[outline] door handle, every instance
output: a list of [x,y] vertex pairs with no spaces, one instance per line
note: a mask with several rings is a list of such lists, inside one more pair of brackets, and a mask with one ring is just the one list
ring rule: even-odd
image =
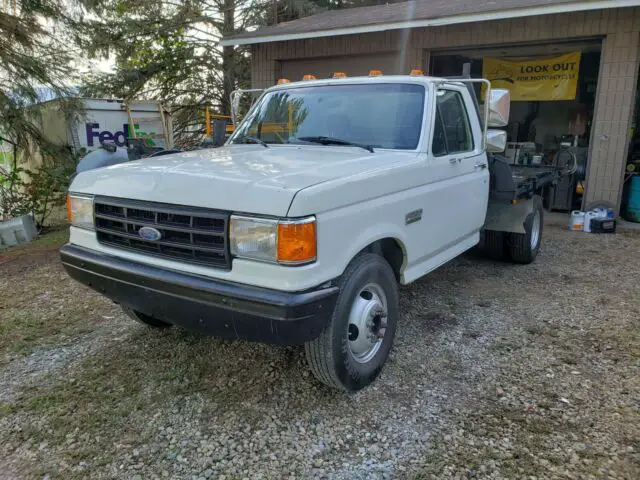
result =
[[451,165],[455,165],[459,160],[456,158],[450,158],[449,161]]
[[483,169],[487,168],[487,164],[486,163],[482,163],[480,162],[481,163],[476,163],[474,167],[477,168]]

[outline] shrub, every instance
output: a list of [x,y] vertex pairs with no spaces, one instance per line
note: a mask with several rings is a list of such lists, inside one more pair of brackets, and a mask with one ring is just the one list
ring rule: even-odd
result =
[[35,169],[25,169],[15,165],[12,169],[0,167],[0,220],[5,220],[27,214],[32,214],[40,231],[53,211],[64,204],[70,176],[75,169],[77,156],[72,155],[66,150],[51,147],[43,151],[43,164]]

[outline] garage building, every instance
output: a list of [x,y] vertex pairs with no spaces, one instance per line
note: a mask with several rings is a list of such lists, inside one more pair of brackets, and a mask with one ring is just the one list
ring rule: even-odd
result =
[[432,75],[459,75],[465,67],[473,77],[488,76],[496,84],[512,89],[512,116],[508,131],[509,141],[508,158],[517,163],[577,164],[576,174],[548,194],[546,199],[548,208],[563,210],[603,203],[620,209],[630,144],[637,122],[638,71],[640,64],[640,0],[579,1],[561,0],[501,0],[470,2],[463,0],[424,0],[387,5],[329,11],[294,21],[278,24],[224,39],[222,45],[252,45],[252,88],[273,86],[280,77],[299,81],[305,73],[328,79],[337,70],[351,76],[367,75],[374,68],[386,74],[405,74],[416,68]]

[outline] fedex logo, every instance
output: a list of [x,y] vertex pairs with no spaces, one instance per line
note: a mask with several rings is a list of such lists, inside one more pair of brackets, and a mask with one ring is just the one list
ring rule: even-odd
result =
[[90,147],[94,146],[94,139],[98,139],[98,144],[102,142],[108,142],[113,141],[118,146],[122,147],[128,145],[129,131],[129,125],[124,123],[122,131],[118,131],[113,133],[107,130],[100,131],[100,127],[99,123],[86,123],[86,129],[87,145]]
[[[87,145],[91,147],[102,142],[113,142],[120,147],[128,146],[129,132],[129,124],[123,124],[123,127],[121,131],[112,132],[107,130],[100,131],[100,123],[86,123],[86,131]],[[153,139],[156,134],[153,132],[147,132],[139,130],[138,124],[134,125],[136,137],[142,139],[145,144],[149,147],[155,147],[156,145]],[[96,138],[98,142],[94,142]]]

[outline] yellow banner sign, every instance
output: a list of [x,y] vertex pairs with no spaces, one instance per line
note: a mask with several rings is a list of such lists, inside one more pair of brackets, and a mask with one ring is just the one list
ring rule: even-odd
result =
[[558,56],[529,60],[507,60],[490,57],[483,57],[483,77],[490,80],[493,88],[509,89],[513,101],[540,101],[571,100],[575,99],[578,81],[581,52],[575,52]]

